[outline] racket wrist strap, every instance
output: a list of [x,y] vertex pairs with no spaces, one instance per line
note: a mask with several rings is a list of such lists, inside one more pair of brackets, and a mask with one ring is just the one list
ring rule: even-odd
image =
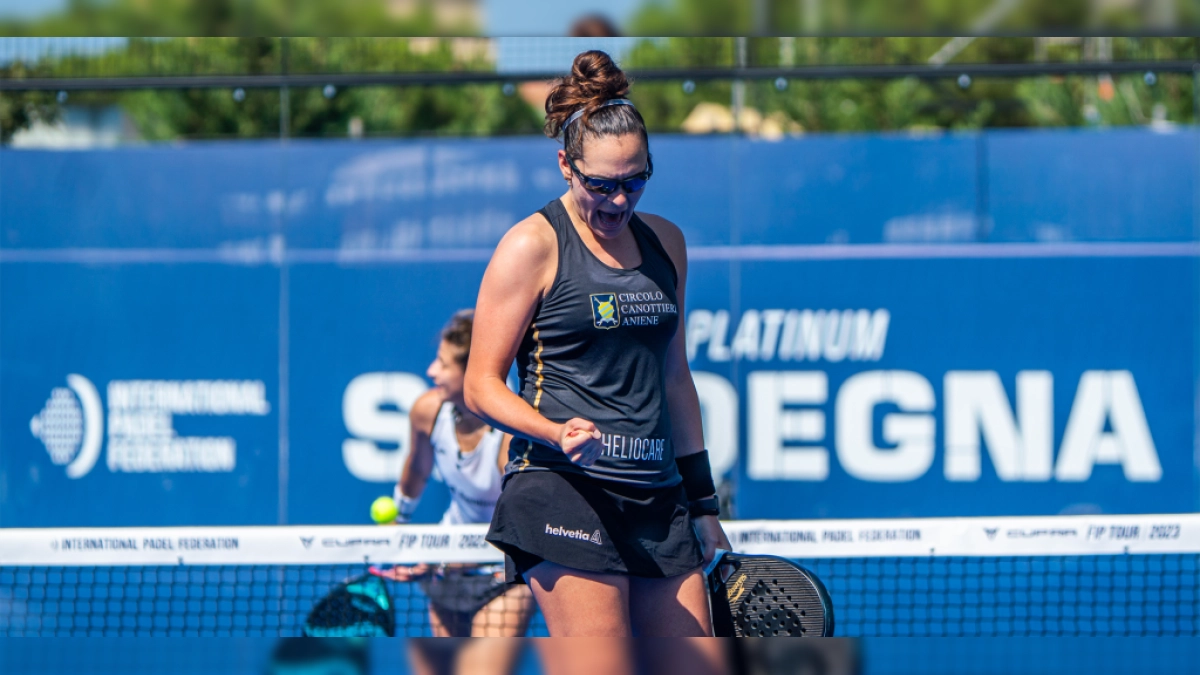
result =
[[397,507],[397,512],[396,523],[407,523],[411,521],[412,517],[415,512],[420,500],[419,498],[411,498],[404,495],[398,483],[394,489],[394,501]]
[[676,456],[675,461],[682,480],[682,484],[688,500],[693,501],[713,496],[717,492],[713,481],[708,451],[704,450],[700,452],[684,456]]

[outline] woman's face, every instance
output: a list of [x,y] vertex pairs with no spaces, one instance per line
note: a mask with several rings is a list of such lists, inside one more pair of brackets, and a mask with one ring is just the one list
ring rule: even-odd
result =
[[[570,194],[575,206],[575,215],[585,222],[596,236],[602,238],[615,238],[626,227],[645,188],[629,195],[622,187],[607,195],[588,191],[583,185],[583,181],[572,169],[564,150],[559,150],[559,161],[562,175],[570,180]],[[647,169],[648,150],[639,133],[586,140],[583,147],[583,156],[573,161],[579,173],[595,178],[621,180],[640,174]]]
[[436,357],[427,370],[426,374],[434,383],[435,387],[441,390],[446,398],[452,400],[458,400],[462,399],[465,369],[459,360],[462,350],[443,340],[438,348]]

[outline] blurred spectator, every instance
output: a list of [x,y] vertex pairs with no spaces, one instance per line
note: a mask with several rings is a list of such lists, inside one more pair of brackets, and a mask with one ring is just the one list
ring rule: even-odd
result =
[[[610,19],[600,14],[586,14],[573,21],[568,30],[567,37],[578,38],[605,38],[622,37],[619,31]],[[533,107],[540,112],[544,111],[546,97],[548,96],[551,86],[549,82],[531,81],[520,85],[519,90],[521,97]]]
[[614,24],[606,17],[600,14],[589,14],[580,17],[573,22],[568,33],[569,37],[601,38],[610,37],[621,37],[620,33]]

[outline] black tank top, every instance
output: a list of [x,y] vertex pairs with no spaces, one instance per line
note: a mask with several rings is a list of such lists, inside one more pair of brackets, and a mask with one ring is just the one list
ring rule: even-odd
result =
[[664,378],[667,347],[678,329],[677,271],[653,230],[634,214],[629,225],[641,253],[642,265],[632,269],[612,268],[600,262],[579,237],[561,201],[555,200],[539,211],[553,226],[558,242],[558,268],[554,282],[537,309],[517,353],[522,398],[549,420],[560,423],[576,417],[592,421],[603,435],[604,451],[594,466],[583,468],[570,462],[561,450],[519,437],[512,440],[506,473],[543,470],[585,474],[597,479],[650,487],[669,487],[681,481],[674,460]]

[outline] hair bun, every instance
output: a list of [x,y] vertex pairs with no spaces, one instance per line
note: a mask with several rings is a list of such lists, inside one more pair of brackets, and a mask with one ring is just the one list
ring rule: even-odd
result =
[[622,70],[615,64],[607,53],[600,51],[588,51],[577,56],[572,65],[571,78],[581,93],[591,94],[592,99],[591,103],[598,104],[613,98],[622,98],[628,93],[629,83]]
[[590,50],[580,54],[574,59],[570,75],[557,81],[546,100],[546,118],[545,133],[552,138],[558,136],[563,124],[570,115],[580,109],[598,108],[600,104],[608,100],[627,97],[630,87],[628,79],[607,53],[597,50]]

